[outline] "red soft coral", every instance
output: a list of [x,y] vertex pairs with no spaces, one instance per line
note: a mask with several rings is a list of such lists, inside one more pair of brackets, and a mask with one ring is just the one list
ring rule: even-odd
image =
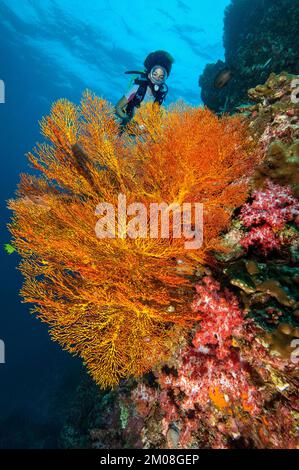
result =
[[266,224],[259,227],[255,227],[251,228],[250,232],[244,236],[240,243],[243,247],[248,249],[251,246],[259,246],[261,250],[265,255],[274,249],[279,249],[281,241],[279,237],[275,233],[271,227]]
[[[180,410],[188,411],[198,409],[199,406],[205,409],[208,403],[210,402],[220,409],[228,408],[233,404],[239,403],[245,410],[253,414],[257,414],[260,410],[257,399],[259,394],[255,386],[250,384],[250,369],[247,363],[242,361],[237,352],[233,351],[226,356],[225,360],[221,360],[213,354],[206,354],[195,350],[191,347],[186,349],[183,354],[181,366],[177,369],[177,376],[163,373],[160,375],[158,380],[161,387],[169,390],[176,391],[175,395],[179,396],[179,392],[183,392],[184,396],[180,403]],[[172,417],[172,409],[166,407],[167,412],[171,410],[169,421]]]
[[240,214],[242,223],[246,227],[251,229],[241,241],[241,245],[246,248],[250,246],[259,246],[265,255],[273,249],[278,249],[283,242],[283,237],[279,236],[279,231],[283,230],[288,222],[294,221],[297,225],[299,222],[299,203],[293,194],[291,188],[286,186],[281,186],[268,180],[266,184],[266,189],[253,191],[253,202],[245,204],[242,209]]
[[290,187],[277,185],[268,179],[265,190],[257,190],[253,192],[253,202],[250,204],[248,203],[244,205],[241,211],[241,218],[244,225],[248,227],[262,223],[266,223],[274,229],[283,229],[286,223],[295,219],[298,223],[299,211],[299,202],[294,196]]
[[[206,276],[196,287],[197,294],[191,306],[192,310],[200,314],[201,320],[194,332],[192,341],[181,347],[170,365],[156,371],[156,389],[149,387],[150,392],[133,394],[137,408],[146,421],[144,439],[149,443],[160,434],[160,442],[163,447],[175,445],[181,448],[203,447],[210,448],[230,448],[241,443],[246,447],[269,448],[294,447],[296,442],[295,433],[294,405],[293,400],[279,404],[279,385],[283,381],[284,373],[294,371],[296,365],[291,363],[289,359],[281,358],[271,355],[259,336],[261,331],[252,321],[243,319],[245,315],[239,304],[236,296],[228,288],[222,288],[220,284],[210,276]],[[284,428],[289,430],[284,436]]]
[[240,326],[243,322],[243,313],[239,306],[237,298],[227,289],[221,290],[220,283],[208,276],[203,279],[203,284],[198,284],[196,287],[197,294],[191,306],[193,311],[200,312],[202,321],[193,339],[193,345],[200,351],[204,351],[202,348],[207,345],[217,345],[217,356],[221,358],[227,354],[231,341],[230,340],[233,333],[237,331]]

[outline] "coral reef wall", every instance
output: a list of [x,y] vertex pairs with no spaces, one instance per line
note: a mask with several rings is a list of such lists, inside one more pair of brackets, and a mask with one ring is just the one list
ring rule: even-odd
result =
[[[268,66],[281,67],[263,51],[252,46],[249,52],[241,47],[239,53],[244,81],[223,107],[232,109],[243,97],[241,87],[250,87],[253,70],[245,69],[253,54],[263,67],[255,66],[257,84],[247,91],[251,104],[239,106],[237,114],[217,116],[207,108],[192,108],[180,102],[166,109],[148,104],[140,109],[123,134],[108,102],[89,92],[85,92],[79,107],[62,98],[52,106],[51,114],[40,122],[45,143],[38,144],[29,157],[38,175],[22,175],[16,198],[8,202],[14,216],[9,226],[13,237],[12,245],[22,258],[20,268],[25,280],[22,293],[25,302],[34,304],[34,312],[48,324],[52,338],[68,351],[81,357],[96,384],[112,390],[99,390],[89,379],[80,386],[61,435],[61,447],[230,448],[298,448],[299,258],[299,102],[294,97],[292,84],[299,76],[288,72],[269,73]],[[181,204],[199,202],[204,205],[204,234],[202,246],[193,250],[187,250],[184,237],[164,236],[159,231],[153,238],[140,231],[140,219],[148,229],[151,202],[169,204],[178,203],[179,221],[173,217],[169,223],[170,231],[182,224]],[[112,204],[118,219],[117,236],[98,238],[94,232],[99,223],[99,202]],[[236,19],[247,4],[246,0],[232,3],[226,14],[226,26],[231,32],[224,37],[229,50],[236,42]],[[260,2],[267,12],[259,21],[286,30],[286,23],[279,21],[279,7],[290,3]],[[126,196],[127,204],[142,202],[146,210],[141,220],[135,210],[127,215],[136,217],[123,221],[118,203],[120,194]],[[106,218],[101,229],[115,236],[115,217]],[[294,70],[297,52],[286,49],[288,60],[282,66]],[[248,22],[253,26],[261,9],[252,7]],[[252,41],[258,31],[252,34],[243,26],[244,43]],[[288,27],[292,29],[296,8],[294,3]],[[231,90],[236,74],[222,90]],[[195,215],[189,213],[190,226],[195,226]],[[282,46],[292,48],[286,37]],[[233,52],[226,60],[236,60]]]
[[[233,0],[225,12],[223,41],[225,50],[225,62],[220,60],[213,64],[208,64],[199,79],[199,84],[202,89],[202,99],[205,105],[217,112],[225,111],[230,112],[240,105],[248,102],[247,90],[265,81],[271,73],[279,73],[283,70],[295,74],[299,72],[299,50],[297,46],[299,26],[299,3],[292,0]],[[226,86],[222,88],[214,87],[214,80],[218,73],[226,68],[231,71],[232,77]]]
[[172,358],[164,367],[154,369],[155,381],[144,378],[130,394],[138,416],[143,417],[142,439],[144,447],[175,448],[296,448],[298,444],[298,366],[299,322],[298,267],[299,229],[298,177],[299,173],[298,132],[299,104],[291,101],[291,82],[294,77],[283,73],[271,75],[266,83],[250,90],[249,94],[256,103],[245,111],[255,139],[260,142],[264,160],[257,165],[251,183],[251,197],[235,212],[230,229],[224,236],[229,251],[215,256],[220,263],[209,270],[197,270],[196,293],[189,308],[199,313],[200,319],[184,344],[180,344]]
[[[89,447],[119,446],[153,448],[295,448],[299,445],[297,432],[299,415],[298,393],[299,297],[299,216],[298,183],[299,167],[298,136],[299,104],[291,101],[291,81],[298,76],[283,73],[271,75],[265,83],[251,89],[249,93],[255,103],[244,111],[253,139],[259,143],[262,160],[255,163],[255,170],[250,180],[250,196],[245,203],[241,203],[231,217],[229,229],[222,233],[224,251],[214,252],[215,263],[199,262],[194,271],[188,271],[188,262],[181,260],[180,271],[190,276],[192,295],[187,307],[198,316],[198,321],[177,337],[177,344],[168,360],[152,367],[152,372],[138,379],[126,381],[115,391],[99,396],[91,384],[80,389],[81,400],[75,400],[61,437],[62,446]],[[84,408],[80,403],[90,403],[89,418],[81,419]]]
[[[22,175],[17,198],[8,204],[15,214],[10,226],[14,245],[22,257],[21,270],[25,279],[22,293],[24,300],[35,305],[34,312],[49,325],[52,338],[73,354],[79,354],[98,384],[105,387],[117,385],[120,379],[143,374],[168,355],[176,344],[179,330],[198,319],[188,306],[192,290],[189,277],[199,262],[213,263],[212,251],[219,248],[220,232],[229,227],[231,213],[248,197],[248,177],[259,157],[242,116],[219,118],[206,109],[177,106],[167,111],[156,106],[145,106],[136,117],[147,131],[131,137],[129,130],[121,135],[111,107],[106,101],[86,92],[79,107],[63,99],[53,105],[51,114],[42,120],[41,127],[47,142],[39,145],[28,156],[40,176]],[[181,235],[183,226],[183,208],[197,202],[205,205],[205,230],[202,244],[193,250],[186,247],[187,236]],[[150,233],[152,204],[166,206],[161,217],[156,217],[156,233]],[[159,229],[166,214],[170,227],[166,235]],[[176,206],[176,215],[168,217],[168,205]],[[192,209],[188,214],[191,224],[195,225],[195,214]],[[102,237],[95,234],[101,228]],[[174,227],[181,233],[176,237]]]

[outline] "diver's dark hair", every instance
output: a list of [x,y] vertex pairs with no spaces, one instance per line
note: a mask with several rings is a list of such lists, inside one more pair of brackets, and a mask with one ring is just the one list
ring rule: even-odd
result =
[[146,58],[144,62],[144,65],[147,71],[149,72],[155,65],[159,65],[165,68],[169,77],[169,73],[170,74],[173,62],[174,62],[174,58],[167,52],[162,50],[158,50],[149,54]]

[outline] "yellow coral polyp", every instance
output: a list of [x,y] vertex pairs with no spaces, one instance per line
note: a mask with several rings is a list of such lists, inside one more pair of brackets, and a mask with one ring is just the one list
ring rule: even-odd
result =
[[[145,126],[146,132],[133,138],[127,133],[121,134],[113,113],[113,108],[105,100],[86,91],[79,107],[64,99],[54,104],[50,116],[41,119],[41,130],[47,142],[39,145],[27,156],[41,176],[22,175],[17,197],[9,202],[13,217],[10,227],[14,245],[22,257],[20,268],[25,280],[21,293],[25,302],[35,303],[34,312],[45,322],[49,324],[51,337],[70,352],[81,357],[95,380],[101,387],[116,386],[120,379],[130,376],[139,376],[167,358],[179,340],[182,329],[190,326],[197,318],[189,306],[193,290],[190,276],[198,263],[212,263],[212,251],[220,248],[220,233],[228,227],[232,211],[246,200],[248,192],[248,177],[251,173],[257,156],[247,135],[247,127],[240,117],[226,117],[219,118],[206,109],[178,105],[169,110],[155,106],[146,106],[137,113],[136,120]],[[204,204],[204,238],[202,248],[195,250],[186,250],[183,239],[139,239],[126,238],[98,239],[95,233],[97,203],[106,201],[116,206],[119,193],[125,194],[129,202],[141,202],[148,208],[150,203],[199,202]],[[188,271],[178,270],[177,259],[183,259]]]

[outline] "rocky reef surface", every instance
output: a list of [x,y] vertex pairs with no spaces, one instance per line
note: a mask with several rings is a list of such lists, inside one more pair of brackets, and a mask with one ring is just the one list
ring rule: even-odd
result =
[[[219,60],[213,64],[208,64],[199,79],[199,85],[202,90],[202,99],[205,105],[216,112],[233,112],[239,106],[248,102],[247,90],[265,82],[270,73],[279,73],[284,70],[290,73],[299,74],[299,54],[296,40],[299,28],[299,3],[291,0],[232,0],[231,4],[227,7],[225,12],[223,41],[225,50],[225,61]],[[231,80],[224,86],[215,87],[215,79],[222,70],[230,70]]]
[[61,447],[133,448],[296,448],[298,444],[297,430],[299,414],[298,391],[299,299],[299,203],[298,199],[299,151],[299,106],[292,94],[292,82],[299,77],[285,73],[271,74],[264,84],[251,88],[248,93],[253,105],[237,109],[249,123],[253,140],[258,140],[263,157],[250,180],[251,193],[246,203],[239,207],[233,215],[230,228],[222,237],[227,249],[222,253],[213,252],[216,262],[213,268],[200,265],[192,272],[185,267],[194,284],[194,298],[189,310],[200,314],[200,319],[187,335],[182,336],[171,359],[140,379],[125,381],[116,390],[101,392],[89,379],[80,386],[61,435]]

